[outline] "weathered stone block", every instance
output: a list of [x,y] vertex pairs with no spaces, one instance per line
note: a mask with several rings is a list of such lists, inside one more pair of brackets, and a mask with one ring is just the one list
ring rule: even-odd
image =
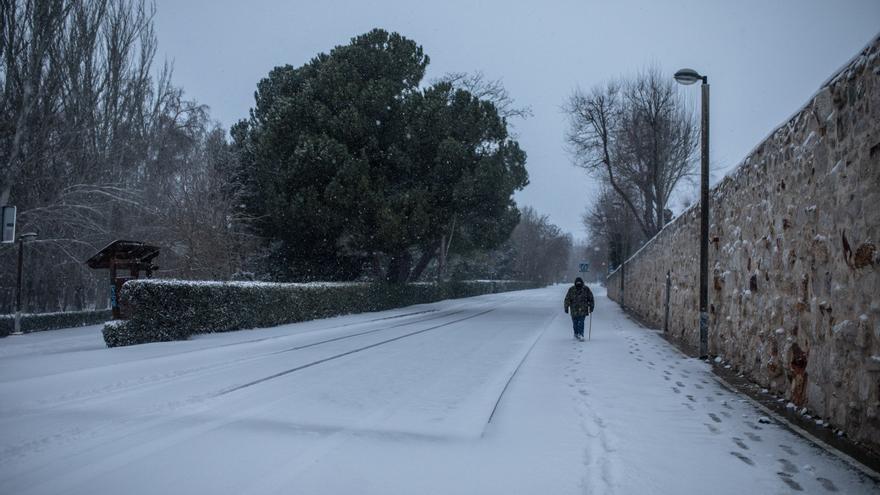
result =
[[853,266],[857,269],[872,266],[875,264],[875,257],[877,253],[877,247],[872,243],[864,243],[857,248],[855,254],[854,253]]
[[846,344],[855,343],[856,336],[858,331],[858,327],[856,323],[850,320],[844,320],[833,326],[832,331],[833,338],[837,341]]

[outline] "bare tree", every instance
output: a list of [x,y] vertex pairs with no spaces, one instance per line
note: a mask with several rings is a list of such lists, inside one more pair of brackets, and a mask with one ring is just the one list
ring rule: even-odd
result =
[[[182,90],[171,83],[171,66],[154,64],[158,44],[153,24],[156,8],[149,0],[0,0],[0,192],[0,204],[16,204],[19,212],[19,229],[40,233],[28,252],[25,294],[30,308],[38,311],[81,308],[93,294],[104,294],[105,274],[91,273],[81,262],[112,239],[125,238],[148,241],[162,247],[162,275],[225,278],[239,270],[249,241],[242,217],[234,212],[233,170],[223,131],[215,129],[204,106],[184,98]],[[0,291],[7,300],[14,282],[14,263],[1,263]],[[13,260],[9,246],[0,246],[0,260]]]
[[651,237],[662,228],[669,219],[668,202],[677,185],[693,171],[698,141],[698,132],[693,110],[677,92],[671,78],[667,78],[657,69],[649,69],[628,80],[615,81],[593,88],[588,94],[577,89],[563,108],[569,117],[570,126],[566,139],[575,164],[606,181],[630,211],[645,237]]
[[447,82],[457,89],[464,89],[479,99],[492,102],[500,116],[508,120],[517,119],[526,119],[534,114],[529,106],[517,106],[500,79],[489,79],[480,71],[471,74],[462,72],[449,73],[433,83]]
[[521,207],[521,219],[511,236],[510,242],[513,248],[515,277],[523,279],[545,283],[550,283],[559,281],[565,273],[569,262],[573,241],[570,234],[563,233],[559,227],[550,223],[548,215],[541,215],[531,207]]
[[604,253],[612,269],[623,263],[647,238],[638,226],[633,213],[620,196],[609,186],[605,184],[596,199],[583,215],[582,220],[585,227],[590,236],[592,245],[599,248],[600,252]]

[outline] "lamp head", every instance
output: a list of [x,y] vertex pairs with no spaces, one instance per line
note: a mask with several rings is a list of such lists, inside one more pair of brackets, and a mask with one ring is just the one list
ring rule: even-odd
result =
[[686,68],[678,71],[674,74],[674,78],[678,83],[686,85],[690,85],[700,81],[706,82],[706,77],[701,75],[693,69]]

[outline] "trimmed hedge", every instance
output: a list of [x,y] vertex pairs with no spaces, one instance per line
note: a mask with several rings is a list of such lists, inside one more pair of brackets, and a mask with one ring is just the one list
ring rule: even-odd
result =
[[266,327],[352,313],[375,311],[454,298],[468,297],[490,293],[536,288],[537,284],[517,281],[472,281],[437,284],[427,283],[408,284],[404,286],[358,283],[283,284],[252,282],[203,282],[147,279],[127,281],[120,292],[120,299],[129,305],[130,320],[108,322],[102,330],[107,347],[121,346],[160,341],[183,340],[194,334],[219,332]]
[[[66,312],[21,314],[21,330],[25,333],[91,325],[103,323],[111,319],[111,310],[106,310]],[[0,336],[6,336],[14,331],[14,315],[0,315]]]

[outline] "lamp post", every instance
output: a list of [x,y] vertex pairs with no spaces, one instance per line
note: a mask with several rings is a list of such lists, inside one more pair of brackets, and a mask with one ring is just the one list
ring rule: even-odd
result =
[[13,335],[21,335],[21,309],[22,279],[23,256],[25,240],[30,241],[38,235],[32,232],[19,235],[19,246],[17,272],[16,303],[15,308],[14,328]]
[[700,286],[699,299],[700,317],[699,321],[700,329],[700,357],[704,359],[708,357],[708,241],[709,219],[709,88],[707,76],[701,75],[692,69],[682,69],[675,73],[674,79],[681,84],[690,85],[702,80],[701,89],[701,193],[700,208],[701,212],[700,247]]

